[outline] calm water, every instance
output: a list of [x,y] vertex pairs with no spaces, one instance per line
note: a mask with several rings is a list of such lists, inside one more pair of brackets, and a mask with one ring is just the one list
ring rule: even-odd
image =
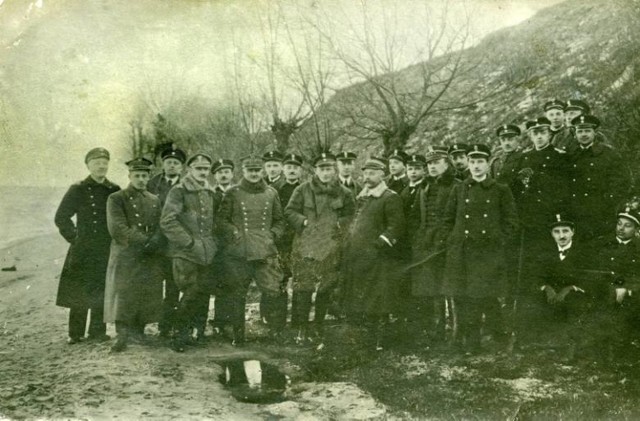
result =
[[54,223],[55,212],[67,188],[0,186],[0,195],[2,199],[0,203],[0,250],[19,240],[58,231]]

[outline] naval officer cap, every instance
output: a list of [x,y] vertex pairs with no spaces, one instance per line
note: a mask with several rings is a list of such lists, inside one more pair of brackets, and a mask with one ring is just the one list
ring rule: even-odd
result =
[[387,162],[384,158],[376,157],[369,157],[365,162],[361,169],[364,170],[381,170],[385,172],[387,171]]
[[488,159],[491,155],[491,151],[489,147],[487,145],[483,144],[474,144],[469,146],[467,153],[468,158],[469,157],[484,158]]
[[280,152],[276,151],[269,151],[265,153],[264,153],[262,157],[262,161],[266,163],[267,162],[274,162],[272,161],[278,162],[282,162],[283,160],[283,156]]
[[407,165],[418,166],[425,166],[426,164],[426,160],[425,156],[418,154],[411,154],[413,155],[409,155],[407,161]]
[[445,158],[448,156],[448,152],[446,147],[442,146],[430,146],[427,148],[427,152],[425,156],[425,161],[426,163],[443,158]]
[[315,167],[327,166],[331,166],[335,165],[336,161],[336,157],[332,154],[329,152],[323,152],[314,158],[313,163]]
[[344,151],[336,155],[336,159],[339,161],[353,161],[357,159],[357,155],[355,153],[351,152]]
[[303,160],[302,156],[298,155],[294,153],[290,153],[286,155],[285,155],[283,159],[283,164],[287,164],[299,166],[302,166]]
[[565,214],[561,213],[555,213],[549,224],[549,228],[553,228],[561,226],[565,226],[569,227],[573,229],[575,228],[575,224],[572,219]]
[[552,99],[554,100],[549,101],[544,104],[544,110],[545,112],[549,110],[554,109],[564,110],[566,106],[566,103],[557,99]]
[[131,160],[124,164],[127,165],[130,172],[137,171],[145,171],[150,172],[153,165],[152,161],[143,157],[139,157]]
[[161,156],[162,162],[166,159],[172,158],[176,159],[182,163],[184,164],[186,160],[186,153],[182,150],[178,148],[169,148],[162,151]]
[[529,121],[526,122],[525,125],[527,131],[546,127],[548,128],[552,125],[549,119],[545,117],[539,117],[539,118]]
[[253,155],[248,155],[241,159],[241,165],[243,169],[262,169],[263,167],[263,159]]
[[520,128],[516,125],[511,124],[507,124],[500,126],[496,131],[497,137],[509,137],[518,136],[522,133],[521,132]]
[[229,169],[233,170],[235,166],[234,165],[233,161],[229,159],[217,159],[212,165],[212,173],[215,173],[214,174],[218,171],[224,169]]
[[455,143],[448,147],[448,153],[449,155],[453,155],[459,153],[461,153],[466,154],[469,146],[467,144],[459,143]]
[[104,148],[100,147],[99,147],[91,149],[86,155],[85,158],[85,164],[94,159],[104,158],[108,160],[110,160],[110,156],[109,151]]
[[207,154],[202,152],[198,152],[190,157],[186,162],[187,166],[195,167],[200,166],[211,166],[214,160]]
[[596,117],[592,115],[581,115],[572,119],[571,123],[576,129],[585,128],[591,128],[595,129],[600,126],[600,120]]
[[590,108],[588,104],[584,101],[580,100],[568,100],[565,109],[565,111],[577,110],[582,111],[583,114],[589,114],[590,112]]
[[406,163],[408,156],[406,153],[399,149],[395,149],[388,155],[387,159],[389,160],[393,159],[399,161],[403,163]]
[[624,218],[629,220],[633,222],[636,226],[640,226],[640,211],[638,208],[638,202],[631,202],[633,203],[628,203],[621,207],[616,215],[620,218]]

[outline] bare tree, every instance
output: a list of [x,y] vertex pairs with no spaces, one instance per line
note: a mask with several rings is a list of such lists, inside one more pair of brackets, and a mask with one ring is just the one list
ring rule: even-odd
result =
[[[420,124],[436,113],[469,106],[480,102],[496,92],[486,92],[482,86],[464,86],[458,82],[477,68],[483,59],[479,57],[472,63],[464,53],[470,38],[470,15],[450,10],[448,3],[441,3],[436,11],[425,4],[420,12],[422,21],[420,43],[417,53],[410,53],[410,45],[415,44],[408,33],[400,28],[407,23],[398,15],[399,7],[382,7],[381,16],[374,16],[368,2],[363,0],[360,4],[360,22],[352,24],[348,36],[341,39],[337,34],[343,33],[328,26],[310,22],[330,45],[335,56],[348,72],[351,81],[361,83],[341,100],[343,106],[337,110],[338,115],[349,120],[351,136],[368,139],[381,139],[386,152],[396,148],[403,148]],[[399,71],[409,64],[407,70]],[[455,85],[455,94],[451,89]]]

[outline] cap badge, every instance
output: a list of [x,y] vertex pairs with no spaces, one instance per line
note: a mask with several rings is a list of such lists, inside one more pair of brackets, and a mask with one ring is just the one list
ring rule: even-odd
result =
[[557,222],[561,222],[561,216],[560,214],[556,214],[556,216]]

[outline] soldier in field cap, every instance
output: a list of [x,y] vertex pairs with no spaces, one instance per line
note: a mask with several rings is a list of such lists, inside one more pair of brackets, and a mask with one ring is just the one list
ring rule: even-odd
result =
[[366,323],[374,337],[376,348],[381,350],[384,331],[389,313],[395,310],[396,299],[395,288],[400,270],[399,242],[404,240],[405,232],[405,220],[402,208],[402,201],[397,193],[388,188],[384,180],[387,168],[385,159],[370,157],[362,167],[365,186],[358,196],[356,215],[347,239],[343,261],[343,271],[345,278],[345,304],[348,317],[352,322],[358,324]]
[[108,196],[121,189],[106,178],[109,166],[110,154],[105,148],[94,148],[85,155],[85,163],[90,174],[87,178],[71,186],[63,198],[55,215],[55,223],[63,237],[70,245],[60,278],[56,305],[69,308],[68,343],[73,345],[84,339],[88,315],[90,309],[90,320],[88,334],[90,340],[104,341],[109,339],[103,319],[105,277],[109,256],[109,247],[112,240],[107,228],[106,204]]
[[195,326],[199,339],[204,338],[209,301],[210,290],[211,264],[218,248],[218,242],[214,234],[220,198],[208,181],[213,161],[208,154],[200,152],[193,155],[186,161],[188,173],[169,193],[163,209],[160,224],[163,232],[169,243],[169,254],[173,259],[173,274],[175,282],[182,293],[175,316],[176,333],[170,346],[177,352],[183,352],[192,335],[191,331]]
[[112,237],[110,258],[106,278],[105,307],[105,321],[116,325],[117,339],[110,351],[115,352],[123,351],[127,347],[129,336],[143,337],[145,325],[159,320],[162,304],[162,257],[159,253],[163,238],[159,225],[161,206],[159,198],[146,190],[152,165],[152,161],[142,158],[138,158],[128,162],[130,184],[126,188],[109,196],[107,203],[107,221],[109,231]]
[[[233,344],[239,345],[245,342],[245,311],[246,297],[250,283],[254,280],[265,298],[274,301],[280,298],[283,273],[280,266],[276,242],[284,234],[285,224],[281,203],[276,190],[267,184],[263,177],[263,161],[253,156],[247,156],[241,160],[243,179],[225,193],[220,208],[220,225],[223,244],[224,272],[225,287],[229,292],[231,303],[230,321],[233,328]],[[270,333],[274,336],[280,336],[284,327],[281,314],[265,314],[268,321],[273,319],[274,323],[269,323]],[[280,310],[280,306],[269,308],[275,312]]]
[[295,189],[285,210],[285,216],[289,225],[295,232],[291,254],[291,262],[293,273],[292,327],[296,330],[298,343],[304,341],[309,334],[308,325],[314,289],[316,291],[315,308],[315,334],[322,337],[324,320],[328,309],[333,290],[338,286],[340,273],[339,266],[344,239],[355,210],[355,200],[350,190],[338,182],[336,174],[336,158],[331,153],[323,152],[314,159],[314,175],[311,180],[303,183]]

